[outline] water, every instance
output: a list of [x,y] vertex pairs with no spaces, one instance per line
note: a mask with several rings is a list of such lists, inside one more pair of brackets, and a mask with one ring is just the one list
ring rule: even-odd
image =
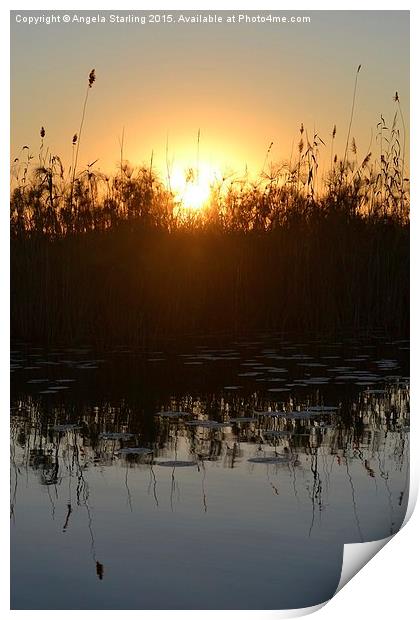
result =
[[225,345],[209,340],[177,350],[169,346],[145,353],[121,347],[103,354],[85,348],[45,351],[20,343],[12,346],[11,479],[12,609],[278,609],[315,605],[332,596],[340,579],[343,543],[375,540],[397,532],[405,516],[409,486],[409,395],[407,342],[376,338],[302,342],[267,335]]

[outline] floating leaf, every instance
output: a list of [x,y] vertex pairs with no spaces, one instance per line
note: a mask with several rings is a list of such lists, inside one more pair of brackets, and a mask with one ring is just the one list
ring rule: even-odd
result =
[[174,461],[168,460],[170,461],[159,461],[155,463],[156,465],[166,467],[172,467],[170,468],[179,467],[186,467],[197,466],[197,462],[195,461]]

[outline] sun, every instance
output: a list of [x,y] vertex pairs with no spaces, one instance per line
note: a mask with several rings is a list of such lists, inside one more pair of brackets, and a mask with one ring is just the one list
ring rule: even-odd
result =
[[210,192],[211,188],[209,184],[208,184],[203,181],[199,182],[187,182],[182,198],[183,205],[187,208],[196,210],[204,207],[210,196]]
[[204,162],[201,162],[197,165],[184,168],[175,165],[169,176],[170,189],[174,194],[176,199],[184,209],[198,210],[204,208],[208,203],[210,198],[213,185],[222,177],[219,169]]

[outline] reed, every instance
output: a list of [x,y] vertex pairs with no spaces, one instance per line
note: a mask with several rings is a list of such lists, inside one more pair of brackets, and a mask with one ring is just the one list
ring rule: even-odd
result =
[[[287,164],[269,165],[267,151],[261,174],[253,180],[247,175],[215,182],[208,205],[199,211],[184,210],[169,186],[154,170],[152,154],[149,164],[135,168],[123,159],[124,132],[121,139],[120,162],[116,175],[105,175],[95,170],[94,163],[76,174],[78,152],[89,90],[92,85],[91,72],[78,135],[73,136],[73,172],[67,180],[59,157],[49,154],[42,127],[39,167],[33,168],[34,158],[25,146],[12,165],[11,218],[11,337],[45,343],[89,342],[104,346],[116,341],[142,344],[162,338],[181,338],[186,334],[221,333],[238,334],[258,330],[338,331],[343,329],[374,330],[378,328],[403,335],[408,332],[409,276],[409,190],[405,167],[405,129],[398,94],[395,99],[396,113],[390,130],[382,116],[378,126],[379,155],[376,159],[371,150],[359,159],[356,142],[351,133],[357,82],[357,71],[344,159],[333,156],[337,129],[334,125],[329,146],[315,131],[311,136],[302,123],[295,152]],[[319,173],[320,152],[324,149],[331,168],[322,178]],[[197,167],[199,162],[200,131],[197,136]],[[400,137],[398,118],[403,122],[403,141]]]
[[83,105],[81,118],[79,130],[79,134],[74,134],[73,138],[72,143],[76,148],[74,160],[72,163],[72,178],[70,192],[70,206],[72,206],[72,202],[75,179],[78,161],[79,150],[83,128],[84,124],[89,93],[96,79],[95,69],[92,69],[88,77],[88,82],[87,86]]

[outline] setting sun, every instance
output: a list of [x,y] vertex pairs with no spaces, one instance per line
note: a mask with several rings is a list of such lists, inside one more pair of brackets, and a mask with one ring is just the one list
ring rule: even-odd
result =
[[174,166],[173,170],[169,175],[170,190],[174,193],[176,199],[182,207],[189,209],[197,210],[203,208],[209,200],[211,193],[212,186],[222,178],[220,170],[215,167],[203,162],[193,167],[186,167],[184,168],[179,165]]

